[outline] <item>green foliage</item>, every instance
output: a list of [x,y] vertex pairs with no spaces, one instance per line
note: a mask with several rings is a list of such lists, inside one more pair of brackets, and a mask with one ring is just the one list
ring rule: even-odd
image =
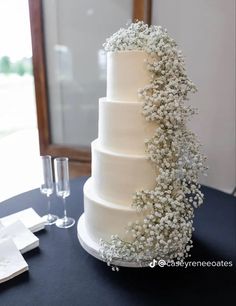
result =
[[28,74],[32,75],[32,59],[30,58],[21,58],[23,59],[16,61],[18,62],[11,62],[10,58],[7,56],[2,56],[4,57],[0,58],[0,74],[17,74],[20,76],[24,76],[22,75]]
[[7,56],[3,56],[0,60],[0,73],[9,74],[11,71],[11,65],[10,58]]
[[16,68],[16,72],[18,75],[23,76],[25,73],[25,68],[23,63],[21,62],[23,61],[19,61],[18,63],[17,61]]

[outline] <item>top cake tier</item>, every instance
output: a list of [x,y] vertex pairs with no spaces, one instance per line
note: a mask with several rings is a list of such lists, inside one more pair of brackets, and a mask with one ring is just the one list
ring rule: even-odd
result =
[[113,101],[119,101],[136,102],[139,100],[138,95],[138,90],[146,85],[150,83],[150,73],[147,69],[147,64],[146,66],[145,60],[148,56],[146,52],[142,51],[120,51],[116,52],[107,52],[107,99]]

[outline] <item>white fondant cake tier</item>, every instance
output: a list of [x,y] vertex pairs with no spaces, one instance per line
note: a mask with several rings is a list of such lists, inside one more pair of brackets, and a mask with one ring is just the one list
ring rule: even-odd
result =
[[142,51],[122,51],[118,52],[107,52],[107,99],[114,101],[129,101],[138,102],[138,90],[146,85],[150,83],[151,76],[146,66],[145,60],[148,56],[146,52]]
[[149,122],[146,121],[142,113],[142,103],[138,102],[116,102],[109,100],[106,98],[101,98],[99,101],[99,129],[98,136],[99,142],[103,148],[119,153],[138,154],[145,155],[145,147],[144,140],[152,137],[157,126],[155,123]]
[[105,200],[125,206],[131,205],[132,201],[132,197],[136,190],[153,188],[155,185],[155,176],[156,178],[155,170],[152,164],[145,155],[122,154],[112,151],[108,151],[101,147],[98,140],[95,140],[92,144],[92,178],[94,182],[94,188],[97,195]]
[[84,200],[85,222],[86,229],[89,235],[95,242],[99,242],[100,238],[106,240],[110,240],[111,235],[118,234],[122,238],[125,234],[125,230],[129,222],[139,220],[143,217],[142,214],[138,214],[134,209],[130,207],[126,207],[118,205],[113,202],[106,201],[100,198],[96,193],[94,186],[94,181],[90,177],[86,182],[84,186]]
[[126,234],[126,229],[129,223],[134,221],[143,219],[142,213],[138,213],[132,207],[132,198],[135,192],[145,189],[151,189],[155,186],[157,174],[153,165],[146,157],[144,140],[152,137],[157,125],[146,121],[142,113],[142,102],[138,97],[138,90],[150,83],[151,76],[146,65],[145,60],[148,56],[146,52],[140,51],[123,51],[119,52],[108,52],[107,57],[107,97],[99,100],[99,132],[98,139],[92,142],[92,174],[90,179],[88,179],[84,186],[84,215],[83,219],[84,231],[89,239],[98,245],[101,238],[109,242],[112,235],[118,235],[122,240]]

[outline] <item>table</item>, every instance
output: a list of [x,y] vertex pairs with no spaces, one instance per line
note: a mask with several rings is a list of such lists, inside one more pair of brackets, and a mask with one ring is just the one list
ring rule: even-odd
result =
[[[159,305],[163,306],[168,305],[182,306],[187,305],[232,305],[235,294],[234,281],[235,277],[235,268],[212,268],[176,268],[162,267],[136,269],[128,268],[121,268],[119,272],[114,272],[104,263],[92,257],[83,250],[77,239],[76,226],[66,230],[51,226],[36,234],[40,240],[40,247],[24,255],[29,265],[29,271],[11,280],[0,285],[0,306],[14,305],[47,306],[100,305],[118,306]],[[235,236],[236,230],[236,199],[232,196],[210,188],[202,187],[205,197],[205,203],[196,211],[195,220],[194,247],[192,251],[192,260],[233,260],[235,266],[236,244]],[[0,205],[0,217],[32,206],[41,216],[46,212],[46,200],[37,189],[27,192],[3,202]],[[82,177],[71,181],[71,195],[68,199],[68,215],[78,219],[83,211],[83,197],[82,190],[86,177]],[[62,216],[62,202],[53,195],[52,200],[52,211]]]

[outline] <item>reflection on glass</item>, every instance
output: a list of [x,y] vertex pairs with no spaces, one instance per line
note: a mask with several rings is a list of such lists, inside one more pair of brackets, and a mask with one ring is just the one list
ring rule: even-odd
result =
[[98,99],[106,95],[106,56],[103,51],[102,46],[106,38],[123,26],[131,19],[133,0],[102,0],[98,1],[92,0],[66,0],[49,1],[43,0],[44,25],[46,40],[46,52],[47,68],[49,91],[51,134],[53,143],[57,144],[73,146],[90,146],[91,141],[97,137],[98,115]]
[[99,80],[107,81],[106,80],[106,66],[107,62],[106,59],[106,54],[105,50],[101,49],[99,49],[98,52],[98,59],[99,75]]
[[59,82],[66,81],[71,82],[73,79],[72,59],[71,53],[67,46],[61,45],[56,45],[54,46],[55,56],[55,66],[56,80]]

